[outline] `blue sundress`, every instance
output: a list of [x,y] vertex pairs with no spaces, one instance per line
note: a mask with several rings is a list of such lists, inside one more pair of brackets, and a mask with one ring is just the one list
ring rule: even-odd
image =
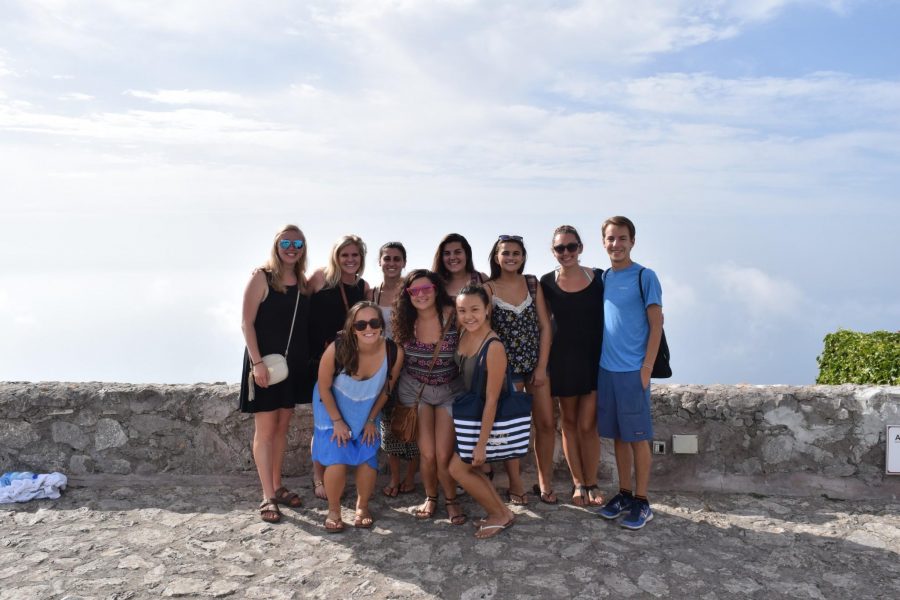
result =
[[[372,408],[384,386],[388,371],[387,356],[385,356],[382,366],[370,379],[356,380],[343,371],[334,377],[331,389],[341,415],[351,431],[351,439],[340,448],[331,438],[333,434],[333,423],[321,399],[318,382],[313,391],[313,405],[314,427],[313,459],[326,466],[335,464],[356,465],[366,463],[374,469],[378,469],[377,454],[380,444],[378,436],[371,445],[363,443],[362,438],[363,430]],[[380,414],[376,419],[375,430],[379,431]]]

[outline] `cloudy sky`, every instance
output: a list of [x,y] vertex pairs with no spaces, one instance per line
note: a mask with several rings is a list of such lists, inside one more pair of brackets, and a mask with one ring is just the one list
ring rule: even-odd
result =
[[[897,266],[900,201],[900,3],[886,0],[523,1],[509,2],[378,0],[310,2],[278,1],[9,0],[0,8],[0,380],[93,380],[140,382],[237,381],[241,365],[240,299],[251,269],[264,260],[273,234],[288,221],[305,229],[313,265],[322,265],[333,241],[343,233],[358,233],[373,247],[398,238],[410,248],[410,266],[427,266],[439,238],[453,230],[470,237],[481,270],[497,233],[521,233],[529,246],[528,271],[541,275],[555,266],[548,247],[554,226],[568,222],[582,229],[585,265],[607,266],[598,227],[609,214],[628,214],[638,225],[634,257],[660,274],[676,383],[808,383],[814,381],[823,335],[838,328],[897,330],[900,323],[900,279]],[[380,280],[372,260],[366,279]]]

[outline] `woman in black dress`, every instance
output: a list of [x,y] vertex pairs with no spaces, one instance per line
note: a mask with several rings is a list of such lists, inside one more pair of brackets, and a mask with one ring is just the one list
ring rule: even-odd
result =
[[[367,283],[361,277],[365,269],[366,246],[362,239],[355,235],[344,235],[333,246],[328,266],[313,276],[324,280],[324,287],[313,294],[310,303],[310,331],[309,335],[311,364],[310,372],[313,378],[317,377],[319,360],[327,347],[335,338],[343,326],[348,310],[356,303],[365,300],[370,291]],[[324,467],[314,460],[313,467],[314,492],[317,498],[326,499],[324,483]]]
[[[270,258],[264,266],[254,271],[244,293],[242,312],[242,328],[245,341],[244,365],[240,394],[240,410],[254,415],[253,455],[262,487],[263,499],[259,509],[262,520],[275,523],[281,519],[278,503],[295,508],[302,504],[300,497],[282,485],[281,474],[288,430],[296,403],[310,403],[312,386],[307,375],[308,349],[307,327],[309,303],[306,276],[306,240],[301,230],[294,225],[286,225],[274,238]],[[261,358],[269,354],[286,354],[289,371],[288,377],[282,382],[269,385],[269,373]]]
[[[543,293],[556,324],[549,360],[551,395],[559,397],[562,420],[562,439],[564,452],[573,480],[572,503],[579,506],[601,506],[604,500],[596,484],[600,453],[600,442],[596,428],[596,390],[603,331],[603,286],[600,269],[584,268],[579,263],[579,257],[584,248],[576,228],[564,224],[555,230],[551,247],[560,267],[540,278]],[[541,501],[555,503],[555,494],[549,489],[540,489]]]

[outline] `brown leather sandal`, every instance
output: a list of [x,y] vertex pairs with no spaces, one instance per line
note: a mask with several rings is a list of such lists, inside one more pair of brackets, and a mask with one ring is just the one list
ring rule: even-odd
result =
[[287,489],[287,488],[283,486],[276,490],[272,499],[278,504],[290,507],[291,508],[298,508],[302,506],[303,502],[299,495]]
[[552,489],[545,491],[541,490],[540,486],[536,483],[533,487],[533,493],[539,496],[540,501],[544,503],[553,505],[558,504],[558,499],[555,493]]
[[451,524],[456,526],[465,524],[467,522],[468,518],[466,514],[462,512],[456,515],[450,515],[450,506],[459,506],[460,504],[458,499],[454,497],[445,500],[445,508],[447,508],[448,513],[448,517]]
[[282,516],[277,503],[273,497],[262,501],[258,508],[262,521],[270,523],[277,523],[281,521]]

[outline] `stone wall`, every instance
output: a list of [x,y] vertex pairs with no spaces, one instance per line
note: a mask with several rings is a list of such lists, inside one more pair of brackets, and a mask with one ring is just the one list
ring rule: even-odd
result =
[[[884,475],[885,425],[900,424],[900,387],[832,386],[709,386],[653,384],[655,439],[667,441],[669,454],[654,456],[652,489],[709,490],[801,495],[824,494],[837,498],[900,497],[900,476]],[[0,383],[0,470],[60,471],[74,477],[92,474],[123,474],[232,475],[254,471],[251,453],[253,419],[236,411],[238,386],[222,384],[170,385],[140,385],[109,383]],[[309,472],[310,409],[299,407],[289,438],[285,472],[290,476]],[[698,434],[698,455],[671,455],[671,434]],[[611,442],[603,441],[602,483],[609,484],[615,473]]]

